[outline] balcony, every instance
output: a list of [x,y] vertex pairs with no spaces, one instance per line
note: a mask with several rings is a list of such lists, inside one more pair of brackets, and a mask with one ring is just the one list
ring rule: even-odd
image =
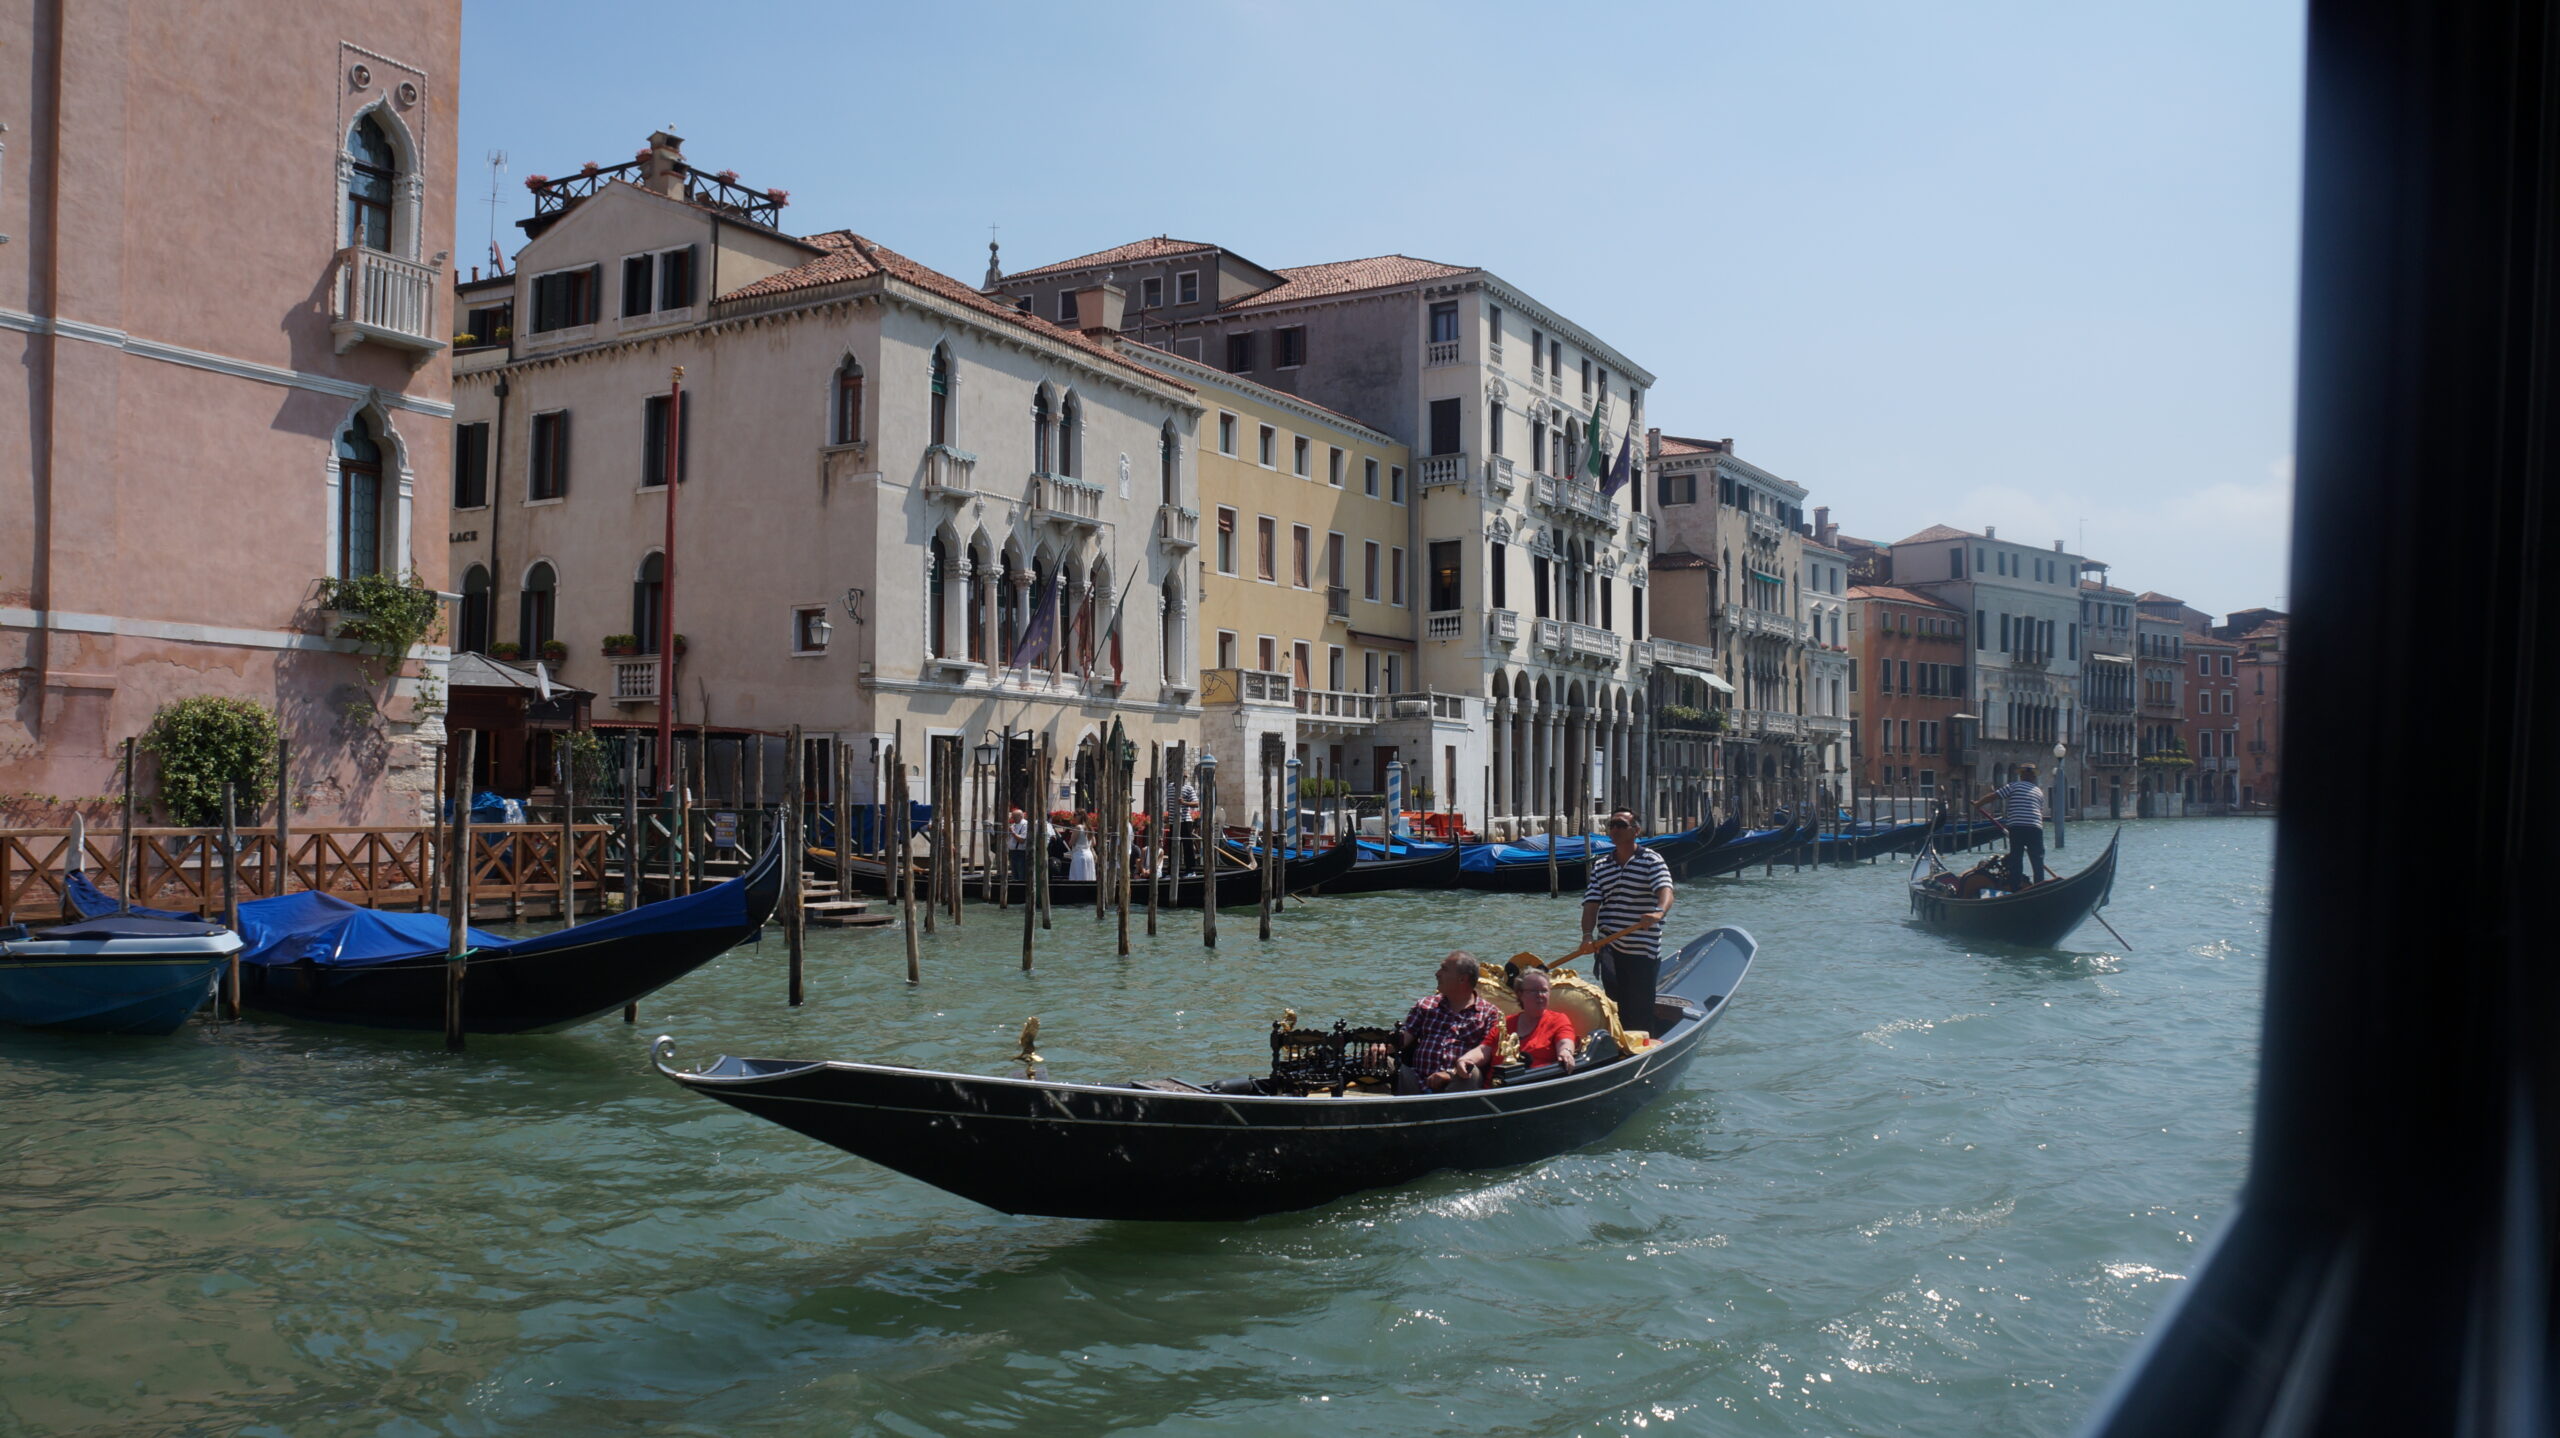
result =
[[1774,547],[1783,539],[1787,529],[1775,519],[1766,515],[1754,513],[1748,517],[1748,536],[1751,542]]
[[1425,638],[1435,640],[1449,640],[1459,638],[1463,630],[1464,611],[1436,611],[1425,616]]
[[1394,718],[1425,718],[1462,723],[1466,721],[1466,696],[1426,691],[1389,696],[1388,711]]
[[1076,530],[1098,530],[1103,522],[1100,515],[1104,488],[1065,476],[1036,474],[1032,476],[1027,503],[1036,521]]
[[1454,487],[1463,491],[1469,477],[1470,465],[1468,456],[1462,452],[1457,454],[1425,457],[1418,461],[1419,486],[1425,491],[1441,487]]
[[1639,511],[1628,515],[1628,543],[1633,547],[1641,549],[1650,545],[1654,536],[1655,524],[1651,517]]
[[1347,620],[1350,615],[1350,590],[1344,585],[1327,585],[1326,590],[1326,607],[1328,620]]
[[1791,739],[1798,737],[1804,732],[1803,724],[1798,715],[1784,711],[1760,709],[1741,710],[1743,733],[1757,737]]
[[1644,642],[1644,648],[1639,651],[1640,658],[1655,665],[1671,665],[1713,672],[1717,654],[1712,649],[1669,639],[1655,638]]
[[974,495],[974,455],[937,443],[926,449],[921,491],[929,498],[958,502]]
[[1846,739],[1850,733],[1851,723],[1846,717],[1823,715],[1799,715],[1799,723],[1806,736],[1817,740]]
[[1461,342],[1454,340],[1430,341],[1426,347],[1425,368],[1455,365],[1461,362]]
[[1534,482],[1532,492],[1533,501],[1563,519],[1588,523],[1614,530],[1620,517],[1618,508],[1594,487],[1541,474]]
[[[1560,396],[1562,392],[1561,372],[1551,372],[1546,379],[1547,392],[1552,396]],[[1533,385],[1536,380],[1533,374]]]
[[1156,537],[1166,550],[1179,553],[1196,549],[1199,514],[1192,509],[1171,505],[1160,505],[1157,514]]
[[435,309],[441,264],[422,264],[358,245],[339,250],[336,259],[337,273],[331,285],[332,331],[336,352],[342,354],[366,340],[409,352],[412,368],[447,345],[435,332]]
[[1268,704],[1286,706],[1292,703],[1292,680],[1287,673],[1237,668],[1210,669],[1203,673],[1200,697],[1204,705],[1231,704]]
[[623,705],[654,703],[659,697],[660,661],[656,656],[638,658],[616,659],[612,664],[613,680],[610,698],[613,703]]
[[1496,455],[1488,458],[1484,473],[1488,492],[1501,496],[1509,496],[1516,490],[1517,476],[1514,464],[1508,457]]
[[1378,698],[1373,695],[1344,691],[1298,689],[1293,697],[1297,713],[1311,721],[1364,726],[1374,724],[1378,718]]
[[2011,668],[2045,669],[2053,658],[2051,650],[2021,649],[2009,652],[2008,661]]
[[1805,622],[1792,616],[1730,604],[1721,612],[1725,622],[1747,637],[1756,636],[1774,637],[1793,643],[1801,643],[1805,636]]
[[1567,621],[1543,619],[1537,621],[1538,647],[1557,657],[1569,660],[1591,660],[1614,664],[1623,656],[1626,641],[1613,631]]
[[1501,608],[1487,610],[1487,637],[1493,641],[1508,644],[1516,643],[1519,637],[1519,616],[1517,611]]

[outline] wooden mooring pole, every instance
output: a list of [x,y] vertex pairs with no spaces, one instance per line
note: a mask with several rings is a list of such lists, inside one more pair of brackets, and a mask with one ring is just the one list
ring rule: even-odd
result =
[[134,847],[136,796],[136,740],[129,736],[124,742],[120,848],[119,855],[119,912],[129,913],[133,906],[133,891],[138,869]]
[[[788,964],[787,1006],[800,1007],[805,999],[805,916],[804,869],[807,847],[803,839],[805,775],[805,755],[801,727],[793,724],[787,732],[785,799],[781,821],[768,841],[783,845],[784,927]],[[844,854],[839,835],[838,866],[840,879],[845,872]]]
[[459,734],[458,762],[448,766],[453,777],[452,851],[448,862],[451,873],[451,904],[445,990],[445,1048],[456,1053],[464,1049],[464,987],[471,886],[470,833],[470,782],[476,759],[476,731],[465,729]]
[[1148,880],[1146,910],[1146,932],[1150,938],[1157,936],[1164,848],[1164,812],[1162,775],[1162,744],[1151,740],[1147,803],[1147,860]]
[[[239,927],[238,864],[239,834],[237,824],[236,788],[233,782],[225,781],[222,792],[223,829],[221,839],[223,863],[223,901],[224,925],[236,933]],[[224,970],[222,1017],[236,1021],[240,1017],[241,995],[241,962],[236,949],[229,957]]]

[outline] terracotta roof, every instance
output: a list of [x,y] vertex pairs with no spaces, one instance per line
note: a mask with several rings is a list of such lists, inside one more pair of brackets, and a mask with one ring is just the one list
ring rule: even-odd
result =
[[1850,587],[1847,597],[1854,599],[1885,600],[1953,611],[1955,607],[1933,597],[1900,587],[1887,585],[1862,585]]
[[1722,452],[1722,445],[1716,441],[1686,438],[1665,434],[1661,438],[1662,453],[1667,456],[1674,455],[1708,454]]
[[1178,240],[1162,235],[1128,243],[1074,258],[1005,274],[1003,278],[1009,281],[1088,267],[1138,260],[1212,251],[1216,246],[1203,242]]
[[2199,635],[2190,637],[2184,647],[2191,649],[2198,648],[2233,649],[2239,647],[2236,641],[2222,639]]
[[1226,310],[1236,311],[1389,287],[1474,272],[1472,267],[1455,266],[1398,254],[1274,270],[1283,279],[1280,285],[1229,304]]
[[1657,554],[1650,562],[1648,568],[1654,570],[1681,570],[1710,568],[1710,561],[1704,556],[1684,551]]
[[2079,588],[2089,592],[2130,596],[2133,592],[2098,581],[2082,580]]
[[2157,603],[2184,604],[2183,600],[2154,591],[2144,591],[2137,596],[2138,602],[2147,603]]
[[1840,548],[1854,552],[1860,550],[1879,550],[1889,548],[1885,543],[1841,533],[1834,533],[1834,539]]
[[1901,544],[1923,543],[1953,539],[1970,539],[1984,537],[1971,532],[1965,531],[1941,524],[1932,526],[1897,542]]
[[1078,349],[1117,366],[1188,392],[1190,385],[1123,357],[1109,344],[985,296],[972,287],[845,229],[805,237],[804,242],[820,248],[821,255],[796,267],[765,277],[719,298],[720,305],[885,275],[912,284],[960,305]]

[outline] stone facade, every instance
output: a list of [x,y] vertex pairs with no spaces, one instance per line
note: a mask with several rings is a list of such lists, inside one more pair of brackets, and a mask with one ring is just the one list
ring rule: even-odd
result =
[[[401,679],[377,682],[317,607],[322,578],[376,572],[443,580],[449,384],[445,266],[451,242],[459,5],[340,0],[266,9],[136,0],[126,5],[19,7],[0,26],[17,61],[0,73],[0,113],[12,121],[0,198],[0,326],[18,382],[0,402],[0,429],[19,480],[0,503],[0,661],[15,701],[0,728],[0,781],[14,818],[54,821],[84,800],[94,814],[119,790],[119,748],[169,702],[202,694],[274,706],[294,744],[293,788],[302,823],[414,823],[432,778],[444,649],[430,646]],[[221,110],[219,136],[208,140],[206,96],[256,97]]]
[[2091,578],[2081,583],[2081,636],[2083,648],[2081,730],[2072,747],[2078,756],[2068,777],[2073,794],[2067,797],[2074,816],[2089,820],[2131,816],[2140,790],[2137,711],[2141,684],[2134,652],[2134,593]]
[[1139,300],[1119,325],[1130,337],[1327,407],[1407,444],[1414,454],[1409,520],[1419,605],[1417,702],[1433,707],[1436,753],[1407,757],[1416,776],[1484,833],[1506,835],[1549,826],[1548,816],[1638,801],[1646,750],[1644,599],[1653,523],[1643,512],[1643,477],[1606,496],[1587,462],[1587,434],[1605,402],[1606,455],[1641,426],[1643,395],[1654,376],[1490,271],[1398,256],[1280,269],[1263,268],[1216,246],[1158,238],[1007,276],[991,270],[988,289],[1048,315],[1060,312],[1059,294],[1102,273]]
[[482,512],[457,514],[456,586],[487,595],[478,642],[563,645],[562,674],[599,694],[598,710],[645,737],[660,718],[668,495],[665,430],[671,375],[683,371],[674,574],[675,723],[737,732],[803,727],[822,776],[838,743],[852,751],[856,799],[869,799],[876,746],[902,730],[919,795],[928,736],[958,736],[968,748],[1005,731],[1045,734],[1080,770],[1116,719],[1139,745],[1199,737],[1195,540],[1163,520],[1198,507],[1198,402],[1187,384],[1122,357],[1104,340],[1023,315],[849,230],[797,237],[778,228],[782,198],[690,167],[675,136],[659,133],[631,165],[536,186],[536,213],[514,271],[510,341],[467,358],[457,400],[465,422],[491,425]]
[[2010,781],[2022,764],[2034,763],[2057,808],[2055,746],[2064,746],[2067,765],[2071,739],[2077,735],[2082,661],[2079,602],[2082,561],[2056,543],[2050,550],[2000,539],[1992,528],[1977,534],[1940,525],[1895,543],[1891,566],[1897,585],[1931,595],[1970,616],[1969,701],[1967,788],[1976,793]]

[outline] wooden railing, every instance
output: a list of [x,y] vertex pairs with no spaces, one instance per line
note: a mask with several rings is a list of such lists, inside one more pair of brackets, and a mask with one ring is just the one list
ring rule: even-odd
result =
[[[318,891],[370,908],[419,909],[437,906],[444,835],[420,826],[323,826],[292,831],[282,863],[274,832],[240,833],[235,894],[242,902],[283,892]],[[562,834],[557,825],[478,825],[471,830],[472,888],[476,904],[519,912],[529,902],[542,912],[555,912],[561,886]],[[151,827],[135,829],[133,902],[140,907],[218,915],[224,904],[224,869],[219,830]],[[70,840],[67,830],[0,830],[0,922],[44,923],[63,917],[62,878]],[[608,858],[619,845],[613,828],[594,823],[577,825],[568,847],[574,896],[582,904],[609,891]],[[116,831],[90,831],[82,865],[98,888],[116,895],[123,870],[122,844]]]

